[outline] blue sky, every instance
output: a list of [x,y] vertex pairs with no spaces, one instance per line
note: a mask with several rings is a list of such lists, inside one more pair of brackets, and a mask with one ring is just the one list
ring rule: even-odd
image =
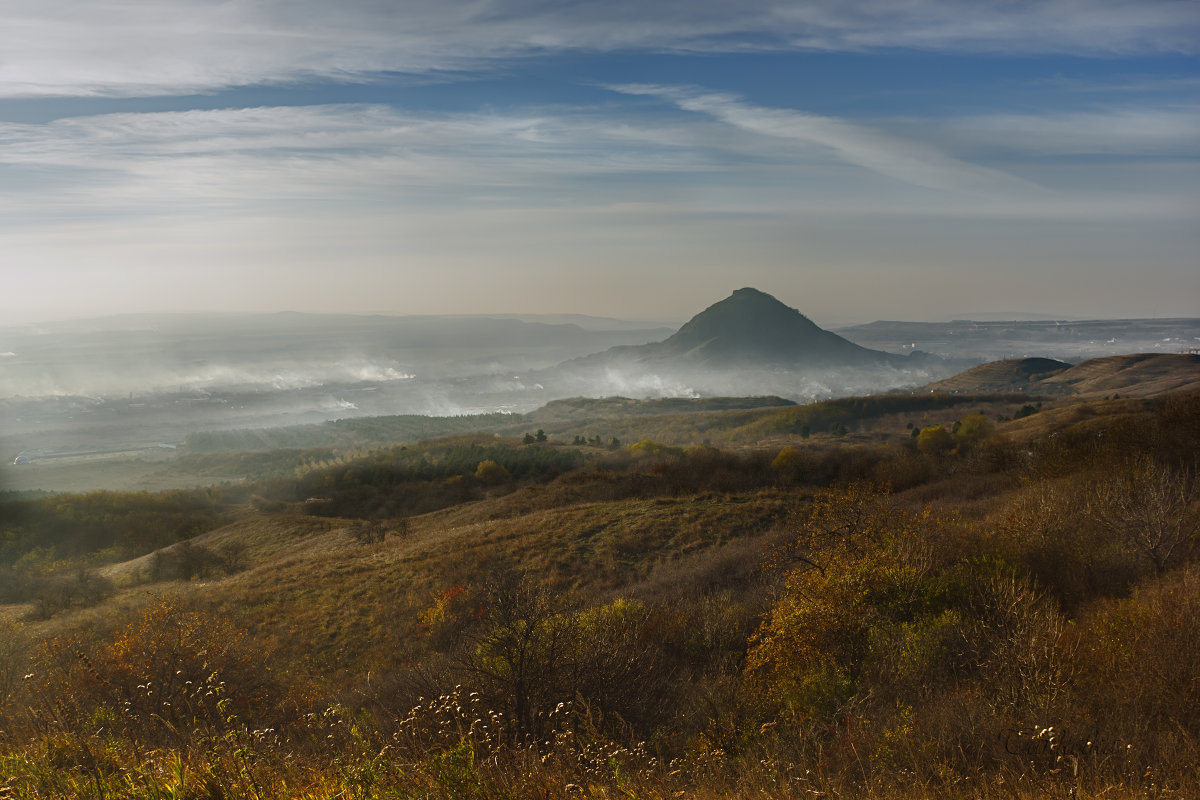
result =
[[303,0],[44,0],[0,4],[0,312],[11,322],[136,311],[572,312],[678,322],[744,284],[766,290],[824,324],[875,319],[932,319],[1016,310],[1078,317],[1196,316],[1200,307],[1200,3],[1142,0],[829,2],[611,2]]

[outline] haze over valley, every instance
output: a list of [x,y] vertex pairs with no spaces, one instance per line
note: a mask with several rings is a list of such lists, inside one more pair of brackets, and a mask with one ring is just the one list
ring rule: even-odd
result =
[[[774,395],[798,403],[891,391],[913,391],[989,360],[1036,355],[1073,361],[1128,352],[1180,353],[1200,341],[1200,320],[1046,321],[920,323],[878,322],[831,333],[767,293],[746,287],[713,304],[676,331],[667,326],[588,317],[414,317],[290,314],[135,315],[0,329],[1,439],[9,481],[25,489],[38,487],[29,471],[12,472],[15,460],[97,465],[119,459],[169,459],[190,435],[204,431],[271,429],[342,419],[404,415],[439,417],[528,413],[554,400],[571,397],[688,398]],[[102,470],[92,469],[92,487],[106,486]],[[113,485],[124,485],[114,470]]]

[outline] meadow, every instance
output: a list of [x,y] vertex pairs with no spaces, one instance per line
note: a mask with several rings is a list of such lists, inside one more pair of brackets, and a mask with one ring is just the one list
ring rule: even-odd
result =
[[1200,394],[1150,398],[1046,399],[1002,395],[876,396],[803,406],[614,408],[576,402],[490,430],[416,442],[294,440],[290,450],[197,448],[189,469],[246,476],[242,482],[162,493],[110,492],[5,498],[0,524],[0,797],[265,798],[849,797],[876,798],[1192,797],[1200,793],[1200,511]]

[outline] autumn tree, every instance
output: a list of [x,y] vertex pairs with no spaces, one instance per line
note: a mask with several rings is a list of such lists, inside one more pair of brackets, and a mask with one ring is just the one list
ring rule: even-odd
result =
[[791,480],[797,479],[801,474],[808,460],[802,451],[790,446],[784,446],[772,461],[770,466],[773,471],[781,477]]
[[491,459],[485,459],[478,464],[475,471],[475,477],[487,484],[492,485],[504,483],[511,480],[511,475],[505,467]]
[[955,438],[960,442],[971,444],[983,440],[994,432],[995,424],[983,414],[976,412],[965,417],[961,420],[954,433]]
[[917,447],[920,452],[929,456],[939,456],[951,450],[954,445],[954,436],[941,425],[933,425],[921,429],[916,438]]

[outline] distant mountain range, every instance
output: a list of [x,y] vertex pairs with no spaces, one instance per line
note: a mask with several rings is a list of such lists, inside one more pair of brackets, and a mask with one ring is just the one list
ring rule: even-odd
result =
[[1132,353],[1183,353],[1200,346],[1200,318],[1158,318],[1148,319],[1078,320],[1068,321],[995,321],[961,320],[947,323],[880,321],[837,329],[837,333],[863,346],[898,352],[919,349],[947,358],[980,362],[1017,359],[1036,356],[1049,357],[1074,363],[1091,358]]

